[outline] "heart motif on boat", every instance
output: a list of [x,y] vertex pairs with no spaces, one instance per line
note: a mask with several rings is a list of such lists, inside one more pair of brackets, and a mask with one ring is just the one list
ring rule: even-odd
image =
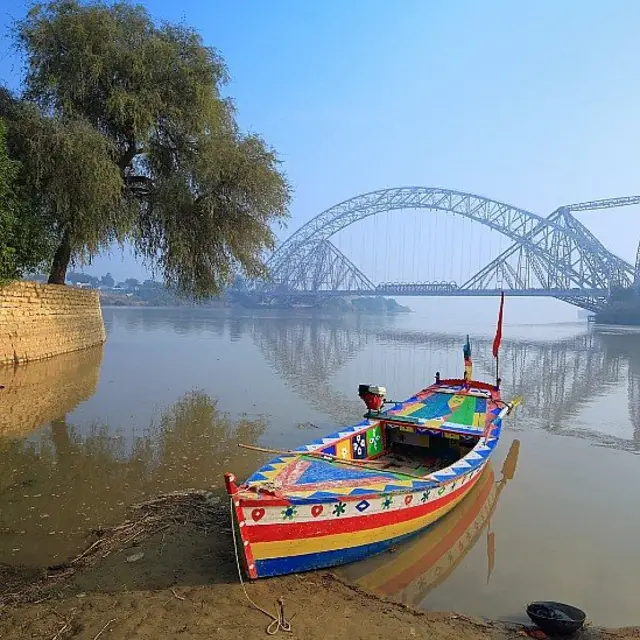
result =
[[257,522],[262,519],[265,514],[265,509],[263,508],[256,508],[252,510],[251,515],[252,519],[256,522]]
[[413,495],[411,494],[405,496],[404,501],[407,506],[411,503],[413,499]]
[[313,505],[311,509],[311,513],[313,517],[318,517],[323,511],[323,505]]

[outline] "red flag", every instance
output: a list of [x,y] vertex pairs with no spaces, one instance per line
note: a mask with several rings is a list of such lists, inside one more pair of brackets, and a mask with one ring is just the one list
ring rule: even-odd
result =
[[498,320],[497,328],[493,343],[493,354],[494,358],[497,358],[502,336],[503,309],[504,305],[504,292],[502,292],[501,297]]

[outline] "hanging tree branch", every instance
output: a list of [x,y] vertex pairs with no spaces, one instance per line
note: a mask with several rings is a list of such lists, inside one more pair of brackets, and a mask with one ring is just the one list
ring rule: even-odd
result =
[[[221,88],[228,78],[225,63],[215,50],[204,45],[198,32],[183,25],[155,23],[142,5],[53,0],[36,6],[15,27],[15,38],[26,60],[25,100],[10,112],[7,142],[9,152],[20,164],[19,180],[51,241],[52,281],[63,283],[69,262],[78,257],[89,257],[115,241],[132,241],[139,255],[181,293],[196,298],[215,294],[228,282],[237,265],[248,274],[259,270],[265,250],[273,245],[272,223],[286,218],[291,192],[276,155],[260,138],[240,133],[231,101],[221,97]],[[60,231],[67,228],[74,229],[70,237]],[[0,105],[4,112],[6,100],[0,94]]]

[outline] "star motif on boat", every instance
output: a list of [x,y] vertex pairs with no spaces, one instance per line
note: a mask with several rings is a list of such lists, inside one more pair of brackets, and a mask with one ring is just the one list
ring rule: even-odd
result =
[[421,502],[425,503],[428,499],[430,494],[430,490],[425,490],[427,491],[424,491],[421,498]]
[[345,513],[346,507],[346,503],[341,501],[339,501],[334,507],[333,513],[335,516],[339,516]]
[[391,506],[393,502],[393,497],[391,496],[386,496],[383,501],[383,509],[389,509]]
[[293,506],[289,506],[281,512],[282,514],[283,519],[288,520],[292,520],[295,515],[296,515],[297,509],[297,508]]

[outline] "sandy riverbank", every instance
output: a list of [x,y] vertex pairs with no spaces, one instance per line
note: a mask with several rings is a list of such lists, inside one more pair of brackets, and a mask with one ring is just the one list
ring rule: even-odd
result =
[[[238,580],[226,504],[205,494],[194,492],[154,500],[133,511],[131,519],[115,528],[94,532],[86,553],[66,564],[40,571],[0,566],[0,637],[4,640],[38,638],[105,640],[184,638],[263,639],[271,619],[250,605]],[[245,585],[255,603],[274,614],[279,597],[284,601],[284,617],[291,622],[292,633],[278,632],[276,637],[316,640],[327,638],[343,639],[410,638],[437,640],[503,640],[527,637],[522,628],[449,613],[419,612],[356,589],[327,572],[265,580]],[[640,638],[640,629],[604,630],[589,628],[581,637],[588,640]]]

